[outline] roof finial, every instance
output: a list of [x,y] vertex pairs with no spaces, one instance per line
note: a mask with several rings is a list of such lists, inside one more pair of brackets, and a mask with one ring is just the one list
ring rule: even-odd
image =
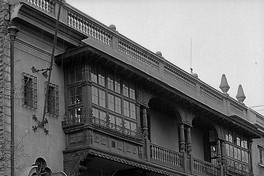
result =
[[246,97],[243,90],[242,85],[239,85],[238,90],[236,97],[239,102],[242,103],[244,102],[242,101],[244,101]]
[[226,74],[222,74],[221,82],[219,87],[223,92],[223,93],[227,94],[228,91],[230,87],[228,84],[227,79],[225,75]]

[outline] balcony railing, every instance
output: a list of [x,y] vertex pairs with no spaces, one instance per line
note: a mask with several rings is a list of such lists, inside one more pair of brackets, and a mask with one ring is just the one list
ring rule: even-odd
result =
[[81,32],[86,35],[95,39],[109,46],[112,44],[112,40],[113,36],[107,31],[103,29],[91,21],[71,12],[70,13],[69,11],[67,20],[68,18],[67,24],[71,27]]
[[56,4],[54,0],[26,0],[26,2],[42,11],[50,14],[53,15],[55,14],[55,4]]
[[220,167],[210,163],[200,160],[194,158],[193,165],[194,163],[194,172],[198,173],[200,175],[217,176],[221,175],[220,174]]
[[128,42],[125,41],[119,38],[118,47],[119,52],[120,52],[142,63],[148,67],[154,70],[154,71],[158,71],[159,69],[159,62],[157,56],[153,56],[147,53],[143,50],[134,46]]
[[90,123],[97,126],[101,128],[103,128],[110,131],[119,133],[119,134],[127,136],[138,139],[143,139],[143,135],[142,135],[140,127],[135,130],[128,129],[122,126],[117,125],[101,119],[99,118],[93,117],[91,118],[90,119]]
[[153,144],[151,144],[150,147],[150,159],[151,157],[152,161],[157,162],[162,164],[167,165],[173,166],[178,168],[183,169],[183,155],[182,153],[178,153],[174,151],[167,149],[164,148]]
[[249,173],[248,169],[243,168],[239,168],[233,167],[229,165],[227,167],[227,172],[230,173],[234,173],[238,175],[247,176],[251,176],[254,174]]
[[62,124],[63,129],[65,127],[82,125],[86,123],[86,117],[84,114],[83,116],[71,118],[66,118],[68,117],[64,118],[65,119],[61,122]]

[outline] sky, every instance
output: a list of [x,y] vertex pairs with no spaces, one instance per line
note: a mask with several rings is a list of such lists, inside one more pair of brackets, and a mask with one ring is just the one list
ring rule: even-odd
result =
[[237,93],[238,87],[241,83],[246,96],[245,105],[264,115],[264,1],[260,0],[66,0],[66,2],[107,26],[114,24],[118,32],[153,52],[161,51],[164,58],[185,71],[190,72],[190,67],[193,67],[193,72],[198,74],[199,79],[218,90],[221,91],[219,87],[222,74],[226,75],[230,89],[228,93],[231,97],[235,98]]

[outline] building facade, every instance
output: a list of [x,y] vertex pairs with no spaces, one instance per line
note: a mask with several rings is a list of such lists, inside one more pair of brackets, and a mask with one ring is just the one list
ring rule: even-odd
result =
[[[163,58],[161,52],[154,53],[141,46],[118,33],[114,25],[106,26],[75,8],[65,2],[53,0],[28,0],[16,2],[2,0],[1,21],[1,51],[0,55],[1,67],[1,138],[8,147],[12,138],[12,107],[14,111],[14,142],[15,174],[24,176],[39,175],[101,175],[155,176],[164,175],[174,176],[195,175],[222,176],[226,175],[247,176],[260,176],[264,174],[264,117],[243,104],[245,97],[242,87],[238,88],[237,100],[228,95],[229,86],[224,75],[219,81],[221,90],[216,90],[199,79],[197,75],[188,73],[169,62]],[[7,152],[4,166],[1,170],[2,175],[10,175],[12,168],[8,167],[11,162]],[[14,106],[11,102],[12,94],[11,87],[14,88]],[[12,82],[12,65],[14,69],[14,82]],[[60,21],[57,26],[57,16]],[[57,35],[54,48],[54,39]]]

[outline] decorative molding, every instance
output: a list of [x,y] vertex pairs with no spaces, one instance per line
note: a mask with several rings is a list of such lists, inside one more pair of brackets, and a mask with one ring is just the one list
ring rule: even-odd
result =
[[221,106],[221,107],[225,106],[223,104],[223,98],[222,98],[216,94],[212,92],[206,88],[201,86],[200,89],[200,93],[203,97],[216,104]]
[[177,69],[172,68],[172,66],[164,66],[164,74],[165,76],[170,78],[176,81],[181,85],[193,91],[193,92],[197,92],[196,82],[192,80],[186,76],[185,76],[181,73],[176,70]]

